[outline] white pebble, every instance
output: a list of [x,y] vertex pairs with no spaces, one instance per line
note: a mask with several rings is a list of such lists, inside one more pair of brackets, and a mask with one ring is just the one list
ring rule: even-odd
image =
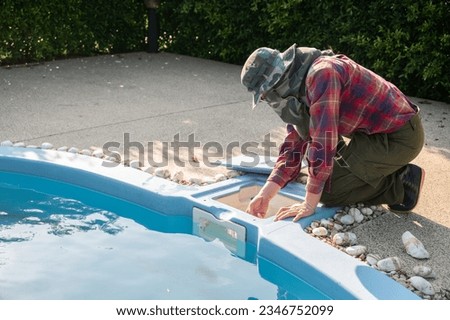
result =
[[417,265],[419,266],[414,266],[413,271],[414,275],[419,276],[425,278],[435,278],[436,276],[431,267],[422,265]]
[[340,224],[336,223],[334,223],[333,228],[335,230],[339,232],[339,231],[343,230],[344,227]]
[[155,176],[163,178],[170,178],[170,174],[171,175],[169,170],[164,168],[159,168],[155,169],[155,173],[154,171]]
[[357,243],[357,239],[356,234],[355,234],[351,232],[346,232],[344,233],[338,233],[334,235],[332,240],[334,244],[343,246],[347,246],[356,245]]
[[13,146],[16,147],[25,147],[26,146],[24,142],[17,142],[16,144],[15,142]]
[[352,216],[357,223],[359,223],[363,221],[364,219],[364,217],[359,209],[355,208],[350,208],[348,214]]
[[240,176],[240,173],[238,171],[234,170],[230,170],[226,172],[226,175],[229,179],[234,178]]
[[45,142],[41,144],[41,149],[45,149],[48,150],[53,149],[53,145],[52,144],[48,142]]
[[366,216],[371,216],[373,214],[373,210],[371,208],[365,207],[361,209],[361,213],[365,215]]
[[193,178],[193,177],[189,179],[189,183],[192,184],[197,185],[201,185],[203,183],[202,180],[203,179],[197,178]]
[[154,174],[155,170],[156,169],[152,166],[148,166],[146,167],[145,167],[141,170],[143,171],[150,174]]
[[348,211],[348,215],[349,214],[353,216],[355,216],[355,214],[360,213],[360,210],[357,208],[352,208],[354,207],[350,208]]
[[306,186],[308,179],[308,175],[303,175],[298,179],[296,180],[302,184],[305,184]]
[[428,252],[424,247],[424,246],[420,240],[419,240],[413,235],[408,231],[407,231],[403,233],[402,237],[402,241],[405,247],[407,253],[411,256],[418,259],[428,259],[430,256]]
[[343,224],[346,225],[350,225],[354,223],[355,221],[354,217],[352,215],[348,214],[345,215],[340,217],[339,221]]
[[348,254],[355,257],[366,253],[367,249],[365,246],[361,245],[354,245],[356,246],[351,246],[346,248],[345,250],[347,253]]
[[323,237],[328,235],[328,230],[324,227],[316,227],[318,228],[314,228],[312,231],[313,234],[319,237]]
[[401,260],[397,257],[389,257],[378,261],[377,263],[377,267],[382,271],[389,272],[393,271],[397,271],[401,269],[403,264]]
[[56,150],[59,151],[65,152],[69,149],[68,148],[67,146],[64,146],[60,147]]
[[129,165],[130,167],[135,169],[139,169],[140,165],[140,164],[139,160],[131,160],[129,163]]
[[104,155],[104,153],[102,149],[97,149],[92,152],[92,156],[99,158],[102,158]]
[[321,219],[320,222],[320,226],[327,228],[332,228],[334,224],[330,221],[326,219]]
[[90,156],[92,155],[92,152],[88,149],[84,149],[79,152],[83,155]]
[[360,212],[358,213],[356,213],[354,217],[354,218],[357,223],[361,223],[364,219],[364,215]]
[[72,147],[68,149],[68,152],[71,153],[78,153],[79,151],[79,149],[75,147]]
[[220,182],[228,179],[227,178],[224,174],[219,173],[221,174],[214,175],[216,176],[214,178],[215,182]]
[[414,276],[409,279],[410,284],[414,287],[414,288],[427,295],[434,295],[435,293],[435,291],[433,287],[430,282],[419,276]]
[[181,182],[184,178],[184,173],[182,171],[178,171],[173,175],[172,180],[175,182]]
[[312,229],[319,227],[320,225],[321,224],[317,221],[313,221],[310,226],[312,227],[310,228],[314,228]]
[[372,266],[376,265],[379,260],[381,260],[381,257],[377,254],[369,254],[366,256],[366,260],[368,264]]
[[39,146],[33,145],[27,145],[26,148],[37,149],[38,147]]
[[13,146],[13,142],[9,140],[6,140],[2,142],[1,141],[0,146],[8,147],[12,147]]

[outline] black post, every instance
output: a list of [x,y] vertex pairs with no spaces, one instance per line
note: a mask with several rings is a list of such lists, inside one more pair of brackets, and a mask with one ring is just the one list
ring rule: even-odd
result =
[[144,3],[147,9],[148,23],[147,43],[148,47],[147,52],[152,53],[157,53],[159,48],[158,44],[159,34],[159,23],[156,9],[159,7],[160,0],[144,0]]

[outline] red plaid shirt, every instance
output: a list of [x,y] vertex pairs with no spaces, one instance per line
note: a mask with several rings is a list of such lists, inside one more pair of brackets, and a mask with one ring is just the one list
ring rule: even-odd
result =
[[307,142],[302,140],[292,126],[288,125],[288,134],[280,149],[280,153],[274,169],[268,179],[283,187],[298,176],[301,166],[302,156],[308,148],[309,179],[306,188],[308,192],[317,194],[321,193],[332,171],[339,136],[349,136],[356,131],[370,134],[395,132],[418,112],[400,90],[391,83],[343,55],[330,57],[326,56],[320,57],[313,63],[306,77],[306,99],[310,109],[310,138]]

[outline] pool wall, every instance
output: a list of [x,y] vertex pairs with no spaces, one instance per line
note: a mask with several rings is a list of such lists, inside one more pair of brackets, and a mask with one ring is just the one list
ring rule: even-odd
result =
[[[318,299],[326,298],[337,299],[420,299],[419,297],[384,274],[307,234],[302,230],[314,220],[331,217],[335,211],[331,208],[319,208],[313,216],[302,219],[298,222],[284,221],[273,222],[271,218],[259,219],[214,200],[219,197],[234,192],[243,186],[264,183],[266,177],[258,174],[249,174],[206,186],[184,186],[129,167],[118,166],[110,167],[103,165],[105,160],[82,155],[48,150],[7,147],[0,147],[0,172],[27,175],[61,182],[92,190],[168,216],[192,218],[194,207],[207,212],[219,220],[226,220],[244,227],[246,231],[246,241],[256,247],[255,259],[261,275],[269,280],[276,277],[276,272],[270,272],[275,268],[281,268],[304,281],[304,285],[313,287],[318,291],[318,295],[311,298]],[[283,194],[303,200],[304,189],[302,185],[291,184],[282,190]],[[138,221],[146,217],[138,217]],[[182,228],[178,232],[187,231]]]

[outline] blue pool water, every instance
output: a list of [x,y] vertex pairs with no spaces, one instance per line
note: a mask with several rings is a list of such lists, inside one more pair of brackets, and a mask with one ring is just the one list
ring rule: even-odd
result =
[[[271,282],[262,277],[256,264],[234,256],[219,240],[208,242],[191,234],[193,220],[189,217],[166,217],[138,206],[89,190],[40,178],[36,178],[18,174],[0,173],[0,299],[290,299],[323,297],[314,292],[299,293],[302,283],[299,279],[297,286],[292,275],[267,263],[263,271],[277,281]],[[289,292],[278,283],[288,283]]]

